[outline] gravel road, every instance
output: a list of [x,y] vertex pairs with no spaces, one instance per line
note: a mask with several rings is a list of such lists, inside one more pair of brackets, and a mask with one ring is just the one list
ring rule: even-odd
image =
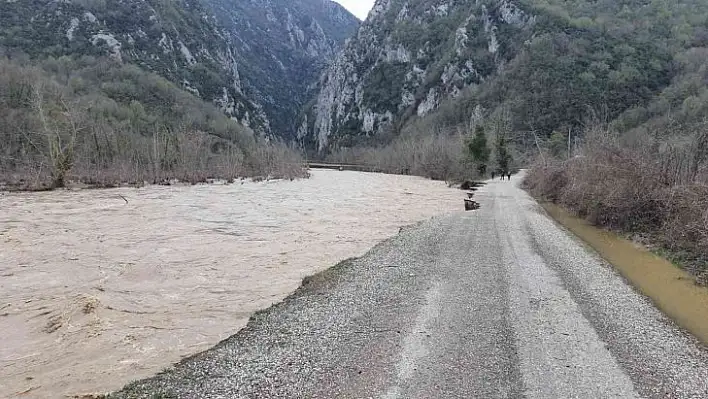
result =
[[508,182],[495,181],[482,188],[474,198],[482,205],[479,211],[434,219],[402,230],[400,235],[379,245],[362,258],[346,261],[327,271],[305,281],[302,287],[284,302],[254,316],[246,328],[214,348],[186,360],[154,378],[138,382],[111,396],[117,398],[177,397],[182,398],[683,398],[708,398],[708,350],[662,315],[648,300],[635,292],[614,270],[546,216],[542,209],[518,187],[519,176]]

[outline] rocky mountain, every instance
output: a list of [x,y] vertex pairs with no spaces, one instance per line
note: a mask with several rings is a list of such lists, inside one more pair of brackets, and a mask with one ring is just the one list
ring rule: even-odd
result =
[[357,29],[359,21],[335,2],[320,0],[69,0],[9,0],[0,2],[0,50],[15,56],[20,52],[37,59],[52,57],[110,56],[116,62],[134,64],[163,76],[193,94],[220,107],[226,114],[264,136],[277,135],[287,136],[295,130],[293,122],[306,96],[307,90],[348,35]]
[[328,63],[338,52],[346,39],[355,33],[360,24],[359,20],[337,3],[327,0],[204,0],[212,9],[222,26],[226,28],[234,44],[236,57],[242,81],[251,99],[262,105],[276,135],[292,139],[295,133],[295,122],[299,112],[312,95],[309,91]]
[[317,94],[299,118],[298,138],[304,146],[323,152],[336,148],[370,144],[378,139],[395,136],[413,124],[434,120],[429,126],[461,126],[469,123],[470,119],[503,114],[510,129],[519,132],[536,132],[541,136],[580,127],[592,115],[610,121],[630,110],[647,103],[675,80],[686,49],[705,46],[708,4],[695,0],[684,0],[674,3],[633,0],[377,0],[370,15],[321,78]]
[[210,11],[197,0],[164,1],[160,0],[84,0],[68,1],[25,0],[0,2],[0,46],[11,52],[21,51],[35,58],[70,56],[108,56],[120,63],[132,63],[167,78],[193,94],[216,104],[232,117],[262,134],[270,133],[269,121],[259,104],[247,97],[243,90],[235,54],[228,33],[221,29]]
[[321,151],[332,145],[350,145],[357,134],[376,135],[413,115],[424,116],[436,109],[443,100],[456,97],[468,86],[480,83],[517,51],[519,37],[532,29],[535,18],[512,1],[483,1],[379,0],[357,34],[322,77],[319,94],[313,107],[300,123],[299,138],[317,146]]

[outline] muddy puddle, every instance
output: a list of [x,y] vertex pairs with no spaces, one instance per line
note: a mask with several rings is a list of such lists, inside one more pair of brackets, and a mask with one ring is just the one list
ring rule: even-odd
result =
[[707,345],[708,345],[708,289],[696,285],[693,277],[668,261],[633,242],[619,237],[615,234],[595,227],[553,204],[543,204],[543,206],[552,217],[579,237],[594,249],[642,293],[648,297],[668,316]]
[[243,328],[251,314],[283,299],[299,286],[301,279],[349,257],[359,256],[380,241],[397,234],[399,228],[436,215],[460,211],[465,193],[437,182],[411,177],[319,170],[309,180],[186,187],[156,187],[21,194],[0,194],[0,397],[49,398],[116,390],[132,380],[149,376],[191,354],[205,350]]

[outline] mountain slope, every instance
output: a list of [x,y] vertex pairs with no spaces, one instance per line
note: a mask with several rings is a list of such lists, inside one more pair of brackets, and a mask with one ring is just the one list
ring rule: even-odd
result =
[[374,135],[394,126],[397,122],[412,115],[425,115],[437,107],[442,99],[456,96],[467,86],[480,83],[515,52],[519,37],[533,26],[534,18],[509,1],[501,2],[494,7],[488,7],[484,2],[412,0],[379,0],[356,36],[333,63],[320,81],[320,91],[312,111],[302,122],[299,138],[306,139],[308,134],[321,151],[333,143],[348,145],[359,132]]
[[333,1],[311,0],[74,0],[63,2],[44,0],[0,1],[0,48],[10,52],[24,52],[34,59],[66,56],[78,57],[108,55],[117,62],[134,64],[163,76],[193,94],[220,107],[226,114],[251,128],[261,136],[292,136],[295,130],[294,121],[303,104],[311,95],[308,90],[348,36],[358,28],[359,20]]
[[109,0],[105,1],[83,0],[60,2],[41,0],[0,2],[0,47],[6,47],[10,52],[21,51],[35,58],[90,55],[95,56],[108,55],[118,62],[134,64],[165,77],[194,94],[221,107],[226,113],[262,134],[270,133],[269,123],[260,106],[243,93],[236,59],[228,37],[219,27],[213,16],[196,0],[167,1],[163,0]]
[[292,138],[295,132],[294,122],[303,105],[313,95],[307,90],[314,84],[329,61],[335,56],[346,39],[352,35],[359,26],[360,21],[337,3],[327,0],[204,0],[218,17],[220,22],[229,32],[236,48],[236,56],[243,83],[249,92],[250,97],[263,106],[272,123],[274,133],[283,137]]
[[686,49],[703,45],[708,5],[697,0],[685,0],[678,3],[632,0],[615,1],[557,0],[378,0],[369,18],[321,78],[319,92],[299,121],[299,138],[304,145],[326,152],[331,149],[388,140],[410,126],[426,121],[426,127],[466,126],[472,118],[502,114],[511,130],[549,135],[554,131],[580,128],[590,114],[612,120],[627,110],[646,104],[675,79],[677,60]]

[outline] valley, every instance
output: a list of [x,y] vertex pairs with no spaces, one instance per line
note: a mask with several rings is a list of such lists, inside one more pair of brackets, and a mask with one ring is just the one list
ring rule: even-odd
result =
[[[56,397],[107,394],[112,398],[336,397],[423,398],[441,397],[530,398],[580,397],[708,398],[708,356],[704,318],[708,275],[708,2],[697,0],[375,0],[362,21],[338,2],[327,0],[0,0],[0,338],[0,397]],[[551,219],[553,215],[575,229],[599,254]]]

